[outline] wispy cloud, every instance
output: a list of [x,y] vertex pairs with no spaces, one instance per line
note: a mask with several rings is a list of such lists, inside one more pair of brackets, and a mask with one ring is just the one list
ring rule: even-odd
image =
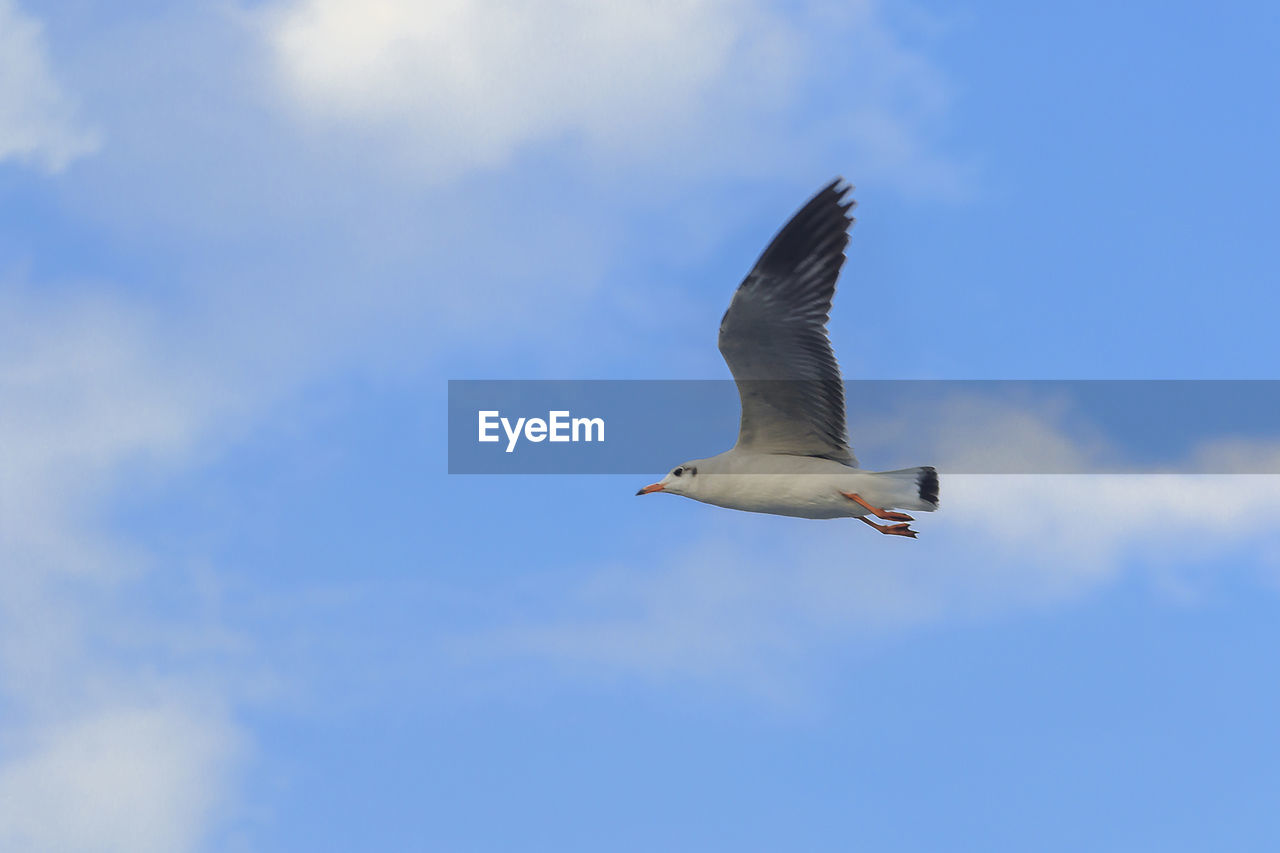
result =
[[[3,474],[0,480],[0,694],[8,720],[0,769],[0,847],[16,850],[185,850],[203,838],[228,792],[244,743],[227,709],[224,686],[195,667],[180,671],[169,665],[174,645],[150,646],[145,666],[133,664],[140,636],[161,629],[162,615],[131,606],[143,565],[137,554],[105,530],[101,503],[125,469],[137,471],[181,461],[226,402],[195,368],[165,350],[144,313],[100,297],[42,297],[9,283],[0,290],[0,422]],[[202,623],[184,626],[187,640],[207,629]]]
[[279,84],[289,102],[318,128],[347,132],[395,151],[399,159],[431,178],[449,178],[506,165],[518,155],[554,140],[583,148],[590,158],[692,168],[708,173],[758,172],[761,164],[807,152],[817,159],[839,150],[840,162],[857,162],[859,175],[878,173],[907,190],[928,195],[955,195],[968,180],[968,171],[934,148],[931,127],[945,111],[949,95],[939,72],[921,54],[907,48],[873,2],[858,2],[838,11],[819,3],[781,10],[765,0],[678,0],[640,5],[593,3],[571,0],[513,5],[485,0],[424,4],[403,0],[294,0],[271,7],[262,17]]
[[34,731],[23,737],[0,772],[0,842],[7,851],[86,850],[161,853],[196,849],[222,802],[226,777],[240,748],[237,732],[222,717],[179,705],[127,706],[103,708],[87,715]]
[[[1114,581],[1124,572],[1145,573],[1157,594],[1183,603],[1193,601],[1205,584],[1197,567],[1238,554],[1236,564],[1266,583],[1280,561],[1280,489],[1274,476],[1240,474],[1188,475],[949,475],[943,472],[941,511],[919,516],[920,540],[906,542],[843,523],[769,519],[689,505],[690,513],[705,513],[709,531],[700,541],[657,550],[644,562],[586,569],[574,585],[539,603],[554,619],[532,617],[521,627],[488,635],[480,644],[503,655],[531,656],[597,672],[626,671],[654,678],[728,682],[782,696],[813,668],[872,635],[1006,614],[1073,601]],[[961,397],[946,401],[949,430],[922,433],[921,459],[943,454],[973,460],[994,445],[1009,458],[1043,461],[1062,471],[1087,471],[1111,450],[1105,441],[1068,419],[1053,399],[1038,407],[999,405]],[[1185,470],[1198,470],[1210,459],[1220,471],[1257,471],[1257,460],[1280,452],[1274,444],[1213,441],[1191,449]]]
[[425,4],[400,0],[367,3],[342,0],[304,0],[284,5],[274,16],[270,34],[283,86],[307,113],[338,124],[374,126],[397,135],[428,167],[447,173],[504,164],[521,148],[568,134],[607,148],[656,146],[691,123],[704,121],[728,89],[777,89],[765,83],[792,75],[791,29],[760,4],[727,0],[679,0],[641,5],[591,3],[571,0],[516,5],[480,0]]
[[51,67],[40,22],[22,11],[13,0],[0,0],[0,161],[14,159],[35,164],[51,172],[59,172],[76,159],[96,150],[100,144],[99,134],[85,125],[78,116],[75,102],[59,83]]
[[[906,542],[842,523],[768,519],[689,505],[689,513],[705,513],[709,531],[701,540],[656,550],[642,563],[586,568],[568,585],[538,597],[538,610],[555,616],[528,616],[522,626],[496,629],[477,644],[497,656],[535,657],[589,673],[629,672],[660,680],[726,682],[783,697],[815,668],[870,638],[919,627],[986,618],[1073,601],[1114,581],[1125,572],[1145,574],[1157,597],[1191,604],[1210,582],[1198,575],[1199,567],[1236,555],[1235,566],[1267,584],[1280,560],[1280,493],[1275,476],[1239,474],[1191,475],[943,475],[941,511],[919,518],[920,540]],[[969,440],[1008,436],[1032,456],[1043,450],[1068,467],[1083,466],[1096,448],[1066,439],[1056,424],[1020,411],[990,413]],[[1192,459],[1220,452],[1216,447],[1193,450]],[[1276,447],[1250,446],[1250,453],[1276,454]]]
[[178,458],[202,432],[214,412],[226,409],[230,397],[212,381],[212,373],[176,355],[161,343],[153,316],[116,300],[93,296],[41,298],[30,287],[0,286],[0,389],[7,404],[0,413],[0,440],[5,448],[5,476],[0,483],[0,504],[5,510],[0,542],[10,554],[41,555],[42,569],[56,564],[61,572],[93,571],[92,561],[76,551],[84,537],[68,534],[65,525],[80,525],[86,501],[101,494],[124,462],[153,463]]

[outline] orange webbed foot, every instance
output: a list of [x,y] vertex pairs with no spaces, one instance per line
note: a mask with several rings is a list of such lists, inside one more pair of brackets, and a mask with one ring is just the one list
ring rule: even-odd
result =
[[883,534],[905,536],[911,538],[917,538],[917,532],[911,529],[908,524],[881,525],[874,522],[864,516],[860,517],[860,520],[876,529]]
[[857,503],[869,511],[877,517],[885,520],[909,522],[915,520],[912,516],[902,513],[873,506],[867,502],[855,493],[840,492],[843,496]]

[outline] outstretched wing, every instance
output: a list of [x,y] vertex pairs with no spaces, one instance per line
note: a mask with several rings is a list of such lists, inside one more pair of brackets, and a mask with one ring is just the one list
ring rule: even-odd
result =
[[857,466],[847,441],[843,384],[826,329],[837,278],[843,263],[855,201],[846,198],[852,187],[838,178],[813,197],[778,233],[736,291],[720,326],[719,348],[738,385],[742,411],[737,447],[755,452],[824,457]]

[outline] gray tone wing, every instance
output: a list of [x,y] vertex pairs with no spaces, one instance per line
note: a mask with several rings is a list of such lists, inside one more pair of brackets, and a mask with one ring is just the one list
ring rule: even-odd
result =
[[742,411],[737,448],[753,452],[822,457],[857,466],[847,441],[843,384],[826,329],[837,277],[843,264],[854,201],[845,197],[853,188],[838,178],[813,197],[777,234],[736,291],[720,326],[719,347],[738,385]]

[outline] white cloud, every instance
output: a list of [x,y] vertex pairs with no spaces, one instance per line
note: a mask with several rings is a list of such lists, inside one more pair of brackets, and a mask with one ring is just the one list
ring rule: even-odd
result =
[[918,516],[919,540],[884,537],[853,523],[765,519],[690,506],[688,512],[705,512],[711,532],[700,542],[659,549],[641,564],[593,569],[538,607],[558,617],[534,617],[519,629],[498,631],[478,643],[498,655],[532,656],[595,671],[635,673],[656,679],[728,681],[784,699],[813,668],[872,637],[919,626],[993,617],[1068,602],[1105,587],[1126,571],[1146,575],[1156,596],[1186,605],[1213,581],[1204,572],[1243,571],[1269,583],[1280,551],[1280,494],[1274,477],[1255,475],[956,475],[943,478],[942,511]]
[[616,146],[655,142],[689,120],[734,77],[745,75],[736,85],[759,86],[767,70],[760,65],[781,60],[786,73],[786,26],[751,3],[734,0],[665,0],[641,5],[568,0],[515,4],[486,0],[443,0],[424,4],[407,0],[301,0],[279,11],[270,35],[284,83],[306,109],[327,119],[393,127],[408,134],[427,160],[446,165],[490,166],[503,163],[520,147],[567,133],[580,134],[594,143]]
[[[586,567],[558,590],[543,592],[534,615],[518,628],[498,630],[476,640],[476,647],[498,656],[533,656],[573,667],[641,674],[650,678],[729,681],[783,700],[802,685],[805,670],[887,632],[1014,613],[1079,599],[1129,573],[1145,575],[1157,597],[1193,604],[1215,572],[1240,571],[1271,586],[1280,566],[1280,490],[1276,476],[1243,473],[1179,474],[950,474],[941,471],[941,511],[917,514],[918,541],[882,536],[852,521],[810,521],[745,514],[688,504],[707,532],[698,540],[676,537],[673,548],[657,543],[641,563]],[[863,423],[864,433],[903,434],[918,442],[920,459],[962,459],[971,470],[1088,472],[1119,458],[1113,445],[1064,399],[1023,399],[1016,405],[967,393],[934,403],[932,418],[910,405],[895,418]],[[1280,457],[1280,444],[1204,439],[1186,458],[1182,471],[1255,471]]]
[[[172,672],[173,647],[142,647],[136,639],[154,631],[164,615],[139,610],[129,602],[141,561],[101,528],[101,499],[124,470],[139,471],[184,459],[194,442],[229,411],[227,398],[160,335],[144,313],[103,298],[70,295],[36,296],[21,287],[6,286],[0,290],[0,567],[0,694],[7,720],[0,767],[0,848],[7,850],[186,850],[204,836],[229,789],[227,780],[240,752],[240,739],[226,714],[176,697],[218,695],[221,686],[198,671]],[[140,668],[127,662],[142,649],[148,663]],[[195,623],[182,628],[190,636],[206,629]]]
[[230,399],[211,381],[209,372],[163,347],[153,323],[141,312],[101,298],[83,296],[43,301],[13,287],[0,288],[0,395],[6,402],[0,413],[0,444],[4,449],[4,478],[0,482],[0,546],[11,555],[23,554],[23,565],[40,558],[42,571],[55,564],[63,571],[92,567],[88,554],[79,551],[84,537],[67,535],[66,527],[85,521],[76,514],[107,485],[123,462],[152,463],[183,453],[216,411],[228,409]]
[[75,104],[59,84],[52,73],[40,23],[22,12],[12,0],[0,0],[0,161],[11,158],[36,163],[51,172],[59,172],[77,158],[95,151],[99,145],[98,135],[83,125],[77,117]]
[[222,718],[185,707],[163,706],[109,708],[42,730],[0,770],[0,846],[7,851],[121,851],[125,853],[169,853],[196,849],[204,830],[222,803],[231,762],[240,748],[236,733]]
[[766,0],[674,0],[637,4],[560,0],[515,4],[491,0],[375,0],[293,0],[274,7],[263,19],[278,81],[291,102],[317,123],[391,140],[393,147],[432,176],[445,177],[504,165],[521,151],[555,139],[581,143],[592,157],[645,157],[650,162],[714,172],[753,172],[808,156],[852,164],[861,177],[878,170],[912,192],[951,195],[965,182],[964,170],[931,148],[927,127],[945,108],[947,97],[940,75],[920,55],[903,47],[872,2],[856,2],[838,11],[817,4],[777,10]]

